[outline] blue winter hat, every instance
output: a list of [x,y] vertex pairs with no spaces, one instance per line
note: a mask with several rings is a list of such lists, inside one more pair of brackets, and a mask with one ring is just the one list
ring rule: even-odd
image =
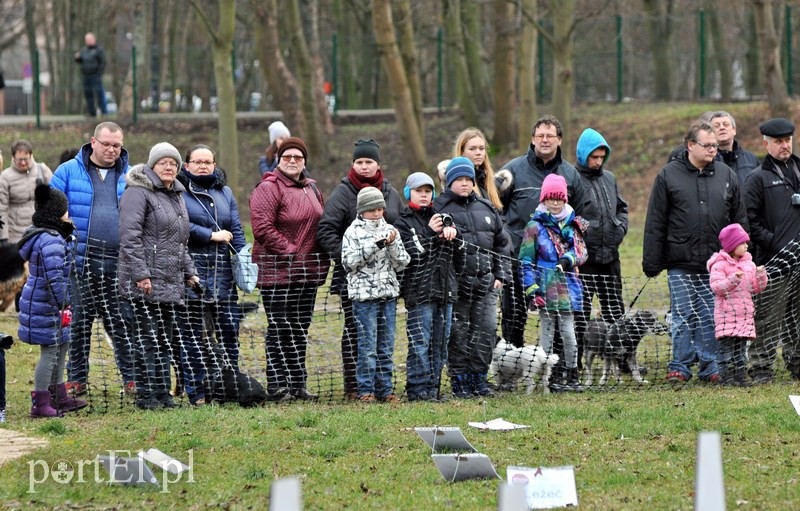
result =
[[475,171],[473,162],[465,157],[457,157],[452,159],[447,166],[446,177],[446,188],[450,188],[451,184],[459,177],[469,177],[474,183],[475,179]]

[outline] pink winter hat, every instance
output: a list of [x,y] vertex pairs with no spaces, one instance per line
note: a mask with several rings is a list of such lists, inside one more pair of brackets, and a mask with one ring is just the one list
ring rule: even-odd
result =
[[727,226],[721,230],[719,237],[723,251],[730,253],[739,245],[750,241],[750,237],[740,224],[735,223]]
[[568,200],[567,191],[567,184],[565,179],[563,176],[556,174],[550,174],[545,177],[542,186],[540,196],[540,202],[543,202],[547,199],[553,198],[554,199],[560,199],[566,201]]

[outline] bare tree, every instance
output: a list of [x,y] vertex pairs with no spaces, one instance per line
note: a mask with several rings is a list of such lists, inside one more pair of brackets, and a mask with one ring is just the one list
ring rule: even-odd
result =
[[398,27],[400,35],[398,40],[399,50],[402,59],[409,85],[413,106],[415,118],[420,130],[424,131],[422,103],[417,58],[414,41],[414,31],[411,7],[409,0],[395,0],[393,3],[393,18]]
[[[719,81],[721,98],[725,100],[732,98],[733,79],[731,63],[727,46],[725,42],[724,31],[719,18],[719,14],[715,8],[716,4],[710,0],[704,0],[704,10],[708,15],[710,31],[714,52],[714,61],[719,72]],[[724,9],[724,6],[719,6],[720,9]]]
[[212,53],[214,74],[218,100],[218,126],[219,140],[218,144],[219,164],[221,168],[225,169],[228,184],[236,195],[239,191],[239,180],[240,174],[239,167],[238,130],[236,120],[236,102],[231,59],[232,44],[235,25],[235,0],[218,0],[218,24],[215,30],[202,6],[198,4],[198,0],[189,0],[197,15],[206,29],[212,41]]
[[326,135],[332,135],[334,132],[334,126],[331,113],[328,108],[328,104],[324,88],[324,68],[321,55],[319,29],[319,0],[311,0],[310,7],[311,28],[310,47],[311,63],[313,70],[313,90],[314,100],[317,111],[317,117],[321,122],[323,130]]
[[518,58],[519,104],[517,111],[517,143],[519,148],[528,148],[531,138],[531,128],[537,116],[535,77],[535,68],[537,49],[537,42],[535,22],[537,13],[537,0],[522,0],[521,19],[522,30],[518,52]]
[[515,56],[514,52],[516,29],[513,23],[515,4],[506,0],[494,0],[494,27],[496,36],[493,60],[494,74],[494,93],[495,115],[493,144],[502,150],[513,148],[515,144],[515,119],[514,113],[515,87]]
[[672,12],[673,4],[672,0],[642,0],[647,17],[648,33],[650,40],[650,46],[654,59],[655,95],[656,99],[666,100],[671,98],[672,84],[672,55],[670,42],[672,34]]
[[449,59],[455,71],[456,81],[455,85],[457,101],[463,113],[467,125],[485,129],[485,124],[479,114],[466,57],[464,45],[465,36],[463,32],[463,26],[461,18],[461,0],[446,0],[446,17],[445,17]]
[[[484,61],[483,56],[484,49],[481,36],[482,32],[481,27],[484,18],[481,14],[481,6],[477,0],[461,0],[461,17],[463,25],[462,33],[464,49],[468,70],[468,74],[471,84],[477,109],[480,114],[490,114],[492,107],[492,93],[490,85],[490,74]],[[503,26],[504,31],[508,28]]]
[[768,98],[770,113],[773,117],[791,117],[791,101],[787,92],[780,57],[780,46],[772,10],[772,2],[765,0],[753,0],[755,20],[761,51],[765,87]]
[[408,163],[410,168],[415,169],[427,168],[427,157],[422,132],[415,119],[413,103],[403,62],[398,49],[392,15],[390,0],[372,0],[373,12],[373,26],[381,58],[389,78],[392,99],[401,135],[408,152]]

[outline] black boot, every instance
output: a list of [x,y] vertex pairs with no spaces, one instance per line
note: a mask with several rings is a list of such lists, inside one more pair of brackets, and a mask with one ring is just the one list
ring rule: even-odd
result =
[[565,367],[561,364],[557,364],[553,369],[550,378],[549,388],[552,393],[559,393],[567,391],[567,387],[564,385],[565,373]]
[[472,375],[474,379],[474,395],[482,397],[493,397],[494,393],[489,386],[486,373]]
[[457,374],[451,376],[451,387],[454,398],[461,399],[468,399],[473,397],[469,382],[469,375],[465,374]]
[[583,392],[583,388],[580,382],[579,376],[579,372],[578,367],[567,369],[567,376],[566,391],[573,392]]

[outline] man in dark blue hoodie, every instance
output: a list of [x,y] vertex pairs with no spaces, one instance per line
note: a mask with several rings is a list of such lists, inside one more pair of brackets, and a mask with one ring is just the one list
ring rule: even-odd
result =
[[584,200],[581,216],[590,223],[584,235],[589,260],[581,266],[581,279],[584,285],[584,309],[576,314],[576,335],[580,357],[582,341],[587,325],[594,295],[598,295],[603,321],[610,322],[618,320],[624,313],[619,247],[628,230],[628,206],[621,194],[614,174],[603,168],[611,153],[611,148],[601,134],[591,128],[586,128],[577,141],[577,167],[583,184]]

